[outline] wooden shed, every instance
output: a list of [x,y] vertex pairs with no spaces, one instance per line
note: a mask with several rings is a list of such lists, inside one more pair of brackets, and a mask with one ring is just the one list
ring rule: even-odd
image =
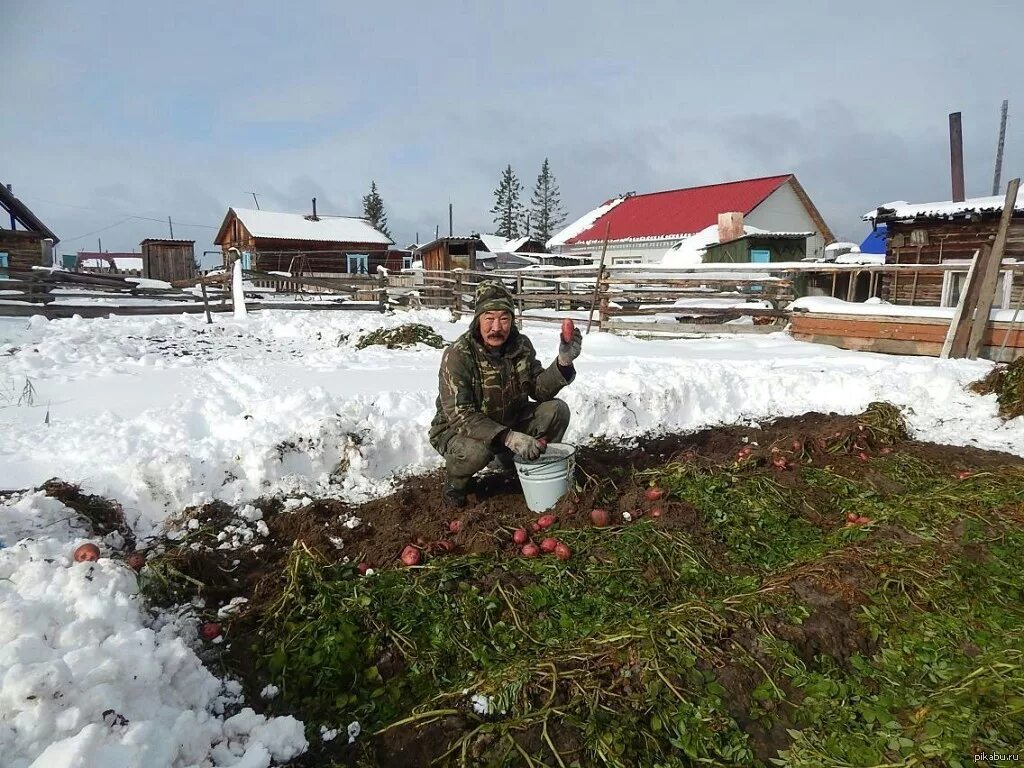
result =
[[14,270],[28,270],[34,266],[45,265],[50,266],[53,262],[53,248],[60,241],[25,204],[14,196],[11,186],[0,184],[0,268],[8,268]]
[[229,209],[214,241],[226,253],[230,247],[238,248],[244,269],[264,272],[280,271],[316,277],[329,277],[346,274],[375,274],[377,265],[400,270],[401,262],[396,259],[389,259],[388,252],[393,241],[363,218],[317,215],[314,200],[313,213],[309,215],[237,208]]
[[[886,264],[951,264],[963,266],[963,270],[950,270],[941,275],[898,276],[886,277],[881,286],[881,297],[893,304],[954,307],[966,282],[967,271],[976,250],[994,241],[1005,198],[1001,196],[971,198],[958,202],[947,201],[928,203],[892,203],[881,206],[863,217],[874,225],[884,223],[887,228]],[[1002,262],[1024,261],[1024,190],[1017,195]],[[1014,308],[1024,289],[1024,275],[1005,271],[999,277],[993,308]]]
[[142,277],[167,281],[186,280],[198,276],[198,267],[194,259],[194,240],[147,239],[140,243],[142,258]]
[[747,234],[725,242],[715,243],[707,246],[703,259],[704,263],[747,263],[792,262],[804,260],[806,253],[807,239],[814,234],[810,232],[796,233],[764,233]]
[[477,252],[483,252],[488,251],[479,237],[462,238],[458,237],[442,237],[418,248],[416,254],[423,264],[425,270],[441,270],[445,271],[458,268],[469,270],[477,270]]

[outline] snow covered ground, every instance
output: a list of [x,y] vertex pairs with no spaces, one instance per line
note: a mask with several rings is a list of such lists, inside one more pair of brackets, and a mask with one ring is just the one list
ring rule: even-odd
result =
[[[120,502],[138,534],[145,537],[183,507],[219,498],[236,505],[266,494],[329,494],[356,500],[384,493],[400,475],[430,470],[441,463],[425,439],[433,413],[441,351],[424,346],[409,350],[355,349],[359,336],[378,327],[423,321],[451,341],[468,323],[450,324],[447,311],[425,310],[382,316],[374,312],[265,311],[241,319],[217,316],[212,326],[198,316],[49,320],[0,319],[0,489],[28,489],[54,476]],[[238,701],[237,687],[213,678],[195,654],[195,622],[150,615],[137,597],[135,575],[116,558],[75,564],[70,555],[85,536],[64,504],[39,493],[18,493],[0,507],[0,704],[0,753],[13,768],[81,766],[264,766],[297,754],[305,745],[300,724],[289,717],[266,720],[249,710],[225,719],[225,708]],[[1024,419],[1001,423],[993,396],[971,395],[964,386],[986,374],[989,363],[864,354],[797,342],[783,334],[738,338],[645,341],[594,333],[585,338],[576,382],[562,393],[573,411],[569,442],[761,420],[813,411],[858,412],[875,399],[901,406],[917,438],[1024,454]],[[528,323],[526,330],[546,363],[557,351],[557,325]],[[110,555],[110,542],[96,542]]]

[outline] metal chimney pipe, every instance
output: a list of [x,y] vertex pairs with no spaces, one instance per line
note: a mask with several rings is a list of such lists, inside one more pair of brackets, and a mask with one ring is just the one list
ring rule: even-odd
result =
[[952,202],[960,202],[965,201],[962,125],[960,112],[949,113],[950,149],[952,196]]
[[[12,210],[10,214],[10,228],[12,231],[16,230],[16,220],[15,215]],[[6,184],[7,191],[13,195],[13,189],[11,183]]]
[[449,202],[449,236],[453,238],[453,204]]
[[314,198],[313,196],[312,201],[313,219],[317,219],[316,200],[315,196]]

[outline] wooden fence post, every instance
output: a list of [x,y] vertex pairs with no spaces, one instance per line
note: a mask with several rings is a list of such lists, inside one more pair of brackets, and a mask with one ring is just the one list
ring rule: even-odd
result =
[[605,331],[605,319],[608,313],[608,284],[609,276],[606,269],[603,266],[598,276],[599,295],[600,297],[598,308],[598,331],[601,332]]
[[519,326],[522,327],[523,306],[523,302],[520,295],[523,293],[523,279],[521,275],[516,277],[516,302],[518,309]]
[[208,298],[205,282],[200,277],[200,284],[203,300],[207,324],[212,324],[212,319],[209,307]]
[[463,273],[460,271],[455,271],[454,274],[455,281],[453,285],[453,295],[452,306],[453,322],[457,322],[461,316],[462,290],[462,285]]
[[378,276],[378,301],[379,311],[383,314],[387,308],[387,293],[388,279],[382,271]]

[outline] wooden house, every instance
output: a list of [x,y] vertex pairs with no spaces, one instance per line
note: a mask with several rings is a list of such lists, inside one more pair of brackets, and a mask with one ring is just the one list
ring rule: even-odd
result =
[[55,234],[21,201],[14,195],[10,185],[0,184],[0,269],[27,270],[40,265],[51,266],[53,262],[53,248],[59,241]]
[[477,257],[477,252],[490,253],[483,242],[477,235],[469,237],[441,237],[418,248],[415,253],[417,259],[422,261],[424,270],[450,270],[459,268],[466,270],[478,270]]
[[192,279],[198,275],[198,265],[195,258],[193,240],[147,239],[140,243],[142,254],[142,277],[167,281]]
[[[886,277],[881,286],[880,297],[894,304],[948,307],[955,307],[966,281],[967,271],[975,251],[994,240],[1006,196],[971,198],[958,202],[948,201],[916,204],[903,202],[884,204],[863,217],[874,225],[886,224],[886,264],[940,264],[962,266],[962,270],[949,270],[940,275],[898,276]],[[1003,259],[1004,264],[1024,260],[1024,189],[1016,198]],[[1005,271],[1000,275],[993,308],[1013,309],[1024,290],[1024,274]]]
[[401,270],[401,262],[388,259],[388,251],[393,241],[362,218],[335,216],[317,216],[315,201],[312,215],[237,208],[229,209],[214,241],[226,253],[230,247],[238,248],[244,268],[262,272],[283,271],[298,275],[331,277],[343,274],[375,274],[377,265]]
[[735,212],[743,216],[747,224],[762,230],[780,232],[812,232],[806,241],[804,258],[821,258],[825,245],[835,240],[830,229],[804,189],[793,174],[775,176],[643,194],[630,193],[607,201],[570,224],[546,242],[552,252],[576,255],[591,253],[595,262],[599,260],[606,232],[608,236],[606,265],[657,263],[679,241],[699,233],[716,224],[720,213]]

